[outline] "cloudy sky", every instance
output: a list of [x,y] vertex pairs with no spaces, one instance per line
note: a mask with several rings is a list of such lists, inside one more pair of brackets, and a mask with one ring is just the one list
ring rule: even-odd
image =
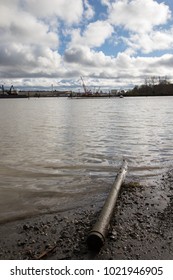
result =
[[132,87],[136,84],[144,83],[145,77],[158,76],[167,76],[173,83],[173,0],[167,0],[54,0],[0,0],[0,83],[7,87],[12,84],[17,88],[44,88],[51,89],[51,84],[56,89],[79,89],[81,85],[80,76],[83,76],[85,81],[88,86],[104,89],[115,88],[119,89]]

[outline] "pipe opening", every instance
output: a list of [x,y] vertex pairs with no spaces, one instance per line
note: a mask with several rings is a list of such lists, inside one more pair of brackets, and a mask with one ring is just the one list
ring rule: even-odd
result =
[[103,236],[98,232],[91,232],[88,237],[87,239],[87,243],[89,250],[95,251],[99,251],[103,245],[105,240]]

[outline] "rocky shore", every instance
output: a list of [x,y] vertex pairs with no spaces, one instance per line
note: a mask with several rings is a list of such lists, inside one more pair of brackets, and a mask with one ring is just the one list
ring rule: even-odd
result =
[[32,260],[43,259],[53,259],[57,260],[64,259],[77,259],[81,260],[90,259],[102,260],[117,259],[144,259],[148,260],[150,259],[157,260],[161,259],[172,260],[173,258],[173,171],[170,171],[159,179],[155,184],[148,186],[141,185],[137,182],[129,182],[123,185],[116,205],[108,236],[105,244],[101,250],[96,253],[89,250],[86,244],[86,239],[90,230],[96,221],[103,205],[101,202],[94,205],[89,205],[85,208],[72,209],[67,211],[34,217],[29,219],[7,223],[0,226],[0,260],[11,259],[19,260],[28,259]]

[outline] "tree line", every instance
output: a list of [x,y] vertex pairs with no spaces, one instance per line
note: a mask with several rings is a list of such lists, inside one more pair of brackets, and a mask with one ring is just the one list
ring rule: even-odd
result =
[[124,91],[124,96],[168,96],[173,95],[173,84],[169,82],[169,80],[166,76],[164,77],[158,77],[154,76],[152,77],[146,78],[144,84],[143,84],[139,86],[135,85],[134,88],[125,92]]

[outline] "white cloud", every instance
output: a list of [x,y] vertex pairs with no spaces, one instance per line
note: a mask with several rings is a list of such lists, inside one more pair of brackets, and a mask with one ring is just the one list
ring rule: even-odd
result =
[[0,56],[1,72],[6,76],[14,76],[19,77],[25,74],[29,76],[32,74],[40,73],[44,76],[55,72],[61,64],[61,59],[60,55],[56,52],[47,47],[36,46],[29,46],[21,44],[13,43],[9,45],[4,45],[0,47]]
[[50,31],[49,25],[33,16],[33,15],[24,10],[17,4],[21,1],[0,1],[0,34],[2,43],[10,43],[35,44],[40,44],[53,47],[54,48],[58,46],[58,38],[57,33]]
[[118,84],[121,79],[122,84],[136,83],[136,79],[138,79],[138,82],[144,82],[145,76],[152,76],[156,75],[160,76],[165,75],[169,76],[170,72],[170,67],[172,67],[173,55],[164,55],[160,57],[135,57],[131,56],[126,53],[120,53],[115,57],[106,56],[103,52],[96,52],[84,46],[67,50],[64,57],[67,71],[69,66],[70,69],[80,69],[82,75],[90,76],[91,77],[107,79],[107,83],[109,84],[109,80],[114,79],[116,85],[116,80]]
[[109,56],[105,56],[105,54],[101,51],[97,52],[93,50],[86,46],[77,46],[79,47],[74,47],[67,50],[66,51],[64,57],[64,58],[66,62],[71,64],[71,63],[80,65],[84,67],[89,67],[89,69],[94,68],[101,67],[99,66],[104,67],[109,66],[110,61],[111,63],[111,59]]
[[99,20],[89,24],[81,36],[80,32],[81,34],[80,29],[76,29],[72,30],[72,39],[70,44],[71,46],[82,45],[88,46],[92,48],[95,47],[100,47],[112,34],[114,30],[112,26],[106,21],[99,21]]
[[26,10],[31,13],[37,17],[41,18],[45,18],[49,17],[56,16],[60,19],[68,23],[69,24],[77,23],[81,20],[83,13],[83,4],[82,0],[50,0],[24,0]]
[[130,38],[126,38],[125,40],[131,51],[133,52],[139,51],[139,50],[144,53],[150,53],[156,51],[165,50],[169,50],[173,48],[173,27],[168,30],[160,30],[152,31],[149,33],[145,33],[141,34],[137,33],[135,34],[131,34]]
[[[130,83],[132,85],[144,83],[145,77],[158,76],[167,76],[169,77],[173,62],[173,54],[165,55],[158,57],[132,57],[124,53],[119,53],[117,57],[113,57],[105,56],[103,52],[98,53],[86,47],[81,47],[81,49],[73,50],[72,54],[68,49],[68,55],[66,52],[66,56],[64,68],[57,68],[57,71],[50,74],[48,71],[41,75],[39,67],[34,72],[27,76],[32,79],[23,79],[23,86],[38,86],[43,85],[49,87],[52,83],[55,86],[60,86],[65,88],[69,86],[70,89],[74,87],[78,88],[80,87],[79,76],[82,75],[89,78],[85,78],[89,86],[101,86],[101,89],[105,88],[128,87]],[[10,77],[13,78],[13,82],[16,86],[21,84],[21,80],[15,79],[15,73]],[[55,78],[53,77],[59,77],[59,79]],[[8,83],[8,79],[6,83]]]
[[14,0],[16,1],[0,1],[0,35],[1,39],[0,48],[0,56],[1,74],[5,76],[16,76],[22,76],[24,73],[29,75],[33,73],[43,73],[47,74],[55,71],[55,68],[59,66],[61,62],[60,56],[57,52],[57,48],[59,44],[59,40],[58,36],[56,32],[51,31],[49,25],[35,17],[35,16],[27,11],[20,5],[20,1]]
[[[34,18],[28,14],[23,13],[22,15],[20,12],[20,17],[17,21],[15,16],[19,14],[16,14],[18,13],[14,14],[14,19],[9,20],[9,26],[1,28],[1,40],[4,42],[2,43],[7,42],[7,44],[14,42],[18,43],[27,44],[40,44],[52,47],[52,48],[56,48],[58,45],[59,40],[57,34],[53,32],[50,32],[48,26],[43,23],[38,21]],[[24,20],[27,21],[27,26],[23,24]]]
[[126,29],[132,31],[141,33],[150,31],[156,26],[164,24],[170,19],[171,15],[171,13],[168,6],[163,3],[158,3],[157,1],[151,0],[118,0],[109,5],[109,19],[111,23],[117,26],[121,25],[122,26]]
[[101,0],[101,4],[106,6],[110,7],[111,3],[110,5],[110,0]]
[[[65,25],[67,23],[68,27],[72,24],[78,23],[82,19],[83,21],[83,16],[88,19],[94,15],[94,10],[87,0],[86,0],[84,4],[82,0],[51,0],[51,4],[49,0],[16,0],[12,1],[8,0],[0,0],[0,34],[1,38],[0,49],[0,71],[2,76],[6,77],[10,76],[18,77],[27,75],[31,77],[35,76],[60,75],[65,75],[72,72],[64,70],[62,58],[58,52],[59,43],[58,30],[60,27],[60,21],[64,21]],[[61,74],[59,70],[59,69],[61,69]],[[78,71],[73,71],[74,73]]]
[[[104,5],[105,11],[101,10],[104,14],[104,20],[100,20],[92,5],[90,0],[0,0],[0,76],[6,79],[10,77],[14,79],[14,84],[20,82],[27,86],[43,84],[48,86],[58,80],[60,85],[65,86],[75,85],[74,80],[79,78],[80,74],[89,77],[91,84],[100,83],[101,86],[107,87],[111,86],[115,87],[121,83],[121,86],[142,81],[146,75],[169,75],[173,60],[173,55],[168,54],[158,57],[142,57],[132,56],[133,54],[137,55],[139,52],[148,54],[156,50],[170,50],[173,46],[173,27],[168,29],[163,29],[163,24],[167,23],[170,17],[170,11],[166,4],[151,0],[119,0],[115,1],[107,0],[101,0],[101,4]],[[103,51],[98,51],[109,39],[109,47],[115,38],[121,39],[123,34],[119,34],[120,26],[127,30],[123,48],[124,52],[117,51],[117,46],[114,45],[116,55],[105,55]],[[58,52],[61,46],[62,55],[62,57]],[[106,49],[110,54],[112,50]],[[7,81],[11,84],[10,80]]]
[[88,19],[94,18],[93,17],[95,13],[94,9],[91,5],[88,0],[84,0],[84,5],[86,10],[85,11],[85,17]]

